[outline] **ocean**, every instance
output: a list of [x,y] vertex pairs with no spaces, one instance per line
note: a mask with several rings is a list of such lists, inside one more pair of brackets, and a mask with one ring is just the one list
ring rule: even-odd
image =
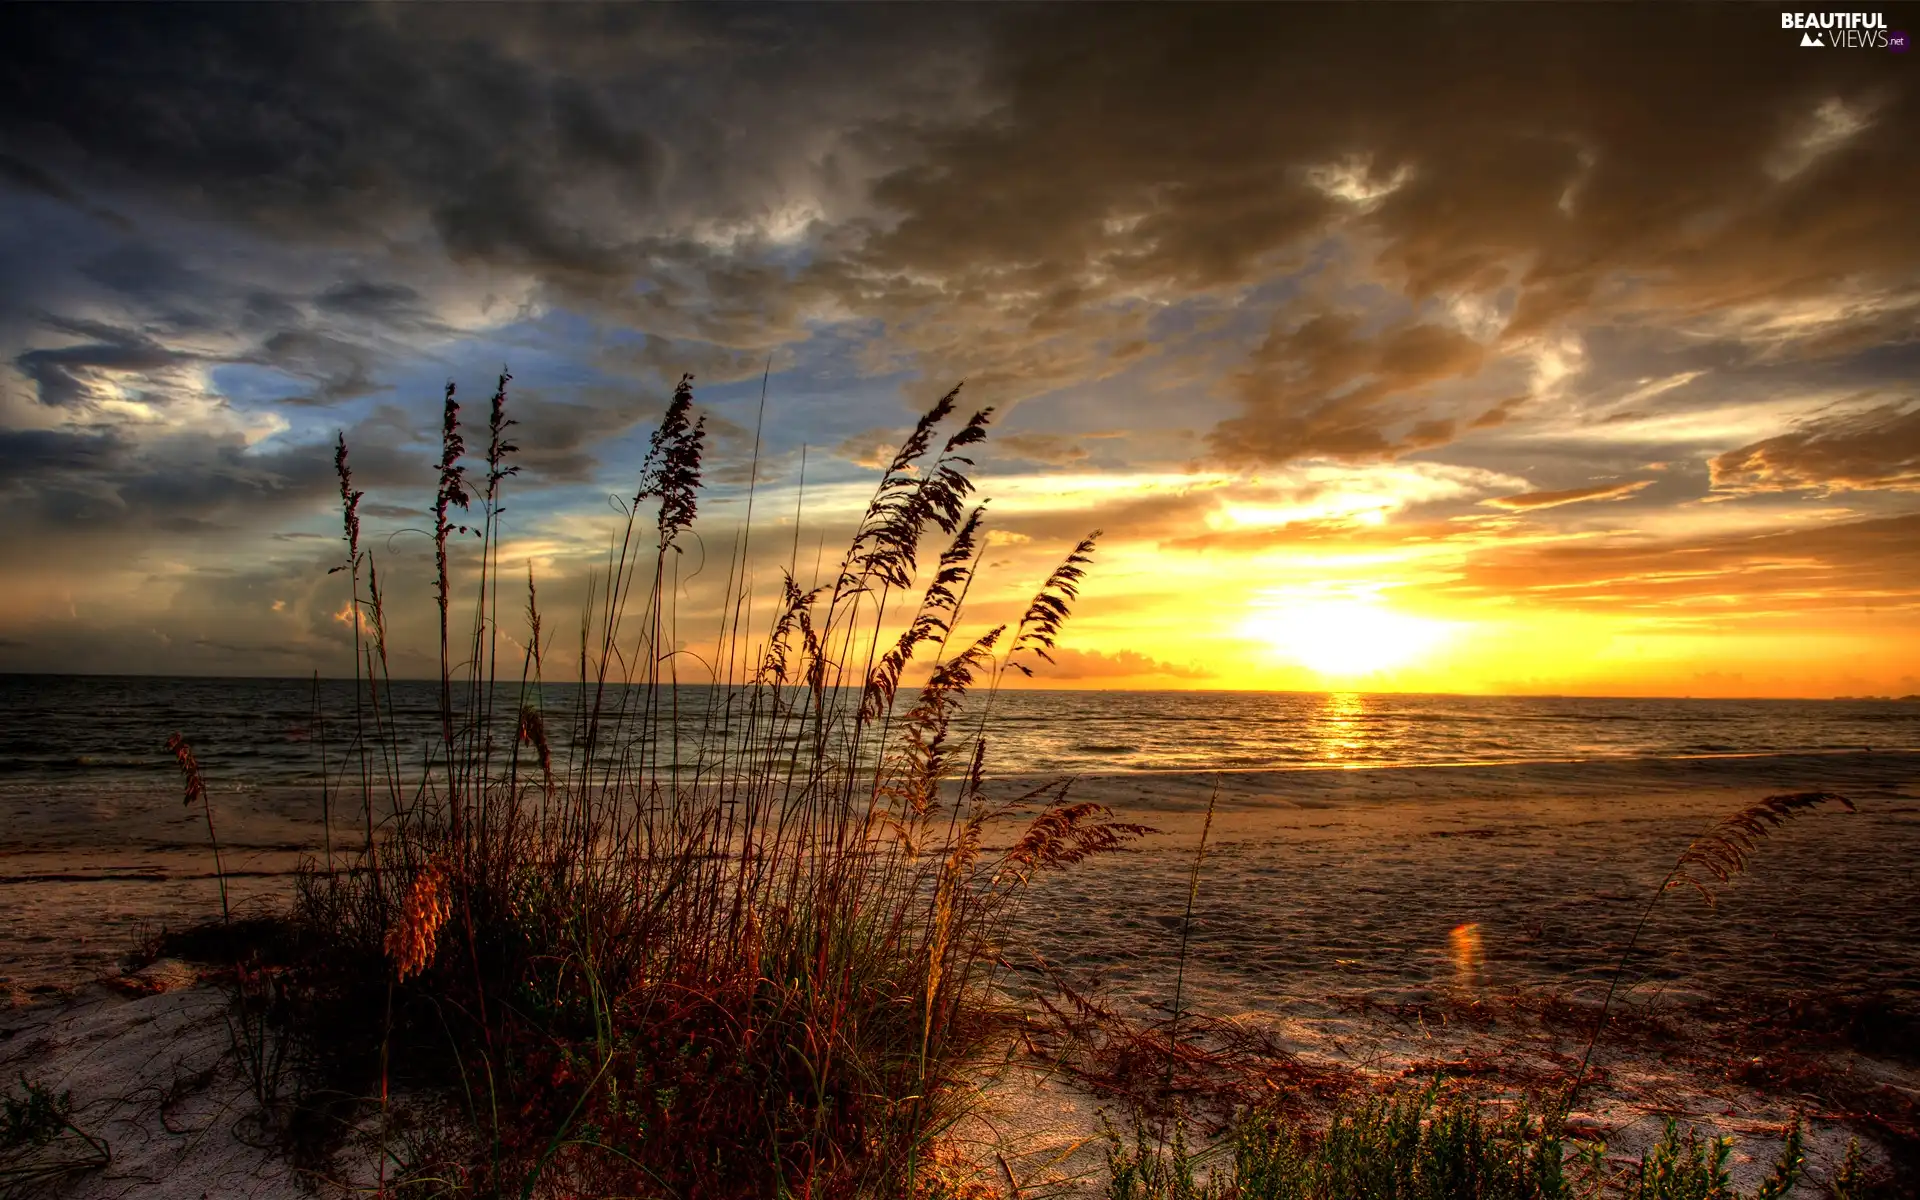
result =
[[[1920,987],[1920,805],[1920,702],[1009,690],[968,709],[961,722],[989,739],[988,772],[1012,790],[1031,777],[1077,776],[1077,793],[1163,831],[1132,854],[1088,864],[1043,883],[1021,929],[1031,947],[1150,1006],[1172,975],[1168,929],[1182,909],[1202,809],[1220,800],[1193,939],[1195,993],[1222,1005],[1283,1006],[1305,994],[1321,1005],[1343,988],[1381,997],[1419,997],[1455,978],[1449,931],[1472,924],[1487,946],[1481,986],[1588,987],[1680,848],[1707,822],[1772,792],[1823,787],[1858,798],[1862,812],[1806,821],[1763,855],[1785,884],[1751,883],[1724,901],[1712,926],[1671,904],[1670,983],[1704,992],[1714,980],[1768,988],[1847,980],[1850,986]],[[168,735],[190,738],[209,783],[234,902],[270,903],[301,859],[356,845],[363,831],[349,752],[354,686],[342,681],[0,675],[0,1000],[73,985],[111,967],[143,931],[208,918],[218,906],[202,811],[184,806]],[[402,682],[393,686],[388,714],[415,765],[439,734],[437,684]],[[685,686],[661,701],[677,713],[683,753],[714,714],[710,689]],[[538,696],[562,759],[578,689],[551,685]],[[495,694],[495,746],[512,747],[518,688]],[[334,803],[330,827],[320,821],[323,753]]]
[[[993,773],[1098,774],[1117,772],[1421,766],[1797,753],[1920,748],[1920,702],[1676,699],[1255,692],[1007,690],[969,709],[969,720],[984,716]],[[354,684],[341,680],[0,675],[0,789],[14,793],[122,788],[169,780],[176,767],[165,745],[175,731],[188,737],[214,785],[231,790],[318,782],[322,741],[329,739],[335,768],[353,725]],[[396,680],[387,704],[401,746],[421,747],[439,736],[438,683]],[[536,697],[558,742],[581,698],[576,685],[546,685]],[[710,711],[711,688],[683,685],[675,695],[685,745]],[[502,685],[493,703],[503,735],[511,735],[520,689]]]

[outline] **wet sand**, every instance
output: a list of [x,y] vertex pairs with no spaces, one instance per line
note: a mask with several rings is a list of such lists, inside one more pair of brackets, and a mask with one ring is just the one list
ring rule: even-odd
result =
[[[1920,754],[1855,753],[1374,769],[1105,775],[1078,780],[1073,794],[1160,830],[1136,848],[1040,879],[1018,922],[1005,988],[1018,998],[1048,986],[1035,954],[1124,1015],[1149,1023],[1170,1009],[1189,880],[1209,798],[1217,794],[1189,940],[1182,1007],[1194,1022],[1253,1033],[1291,1062],[1381,1082],[1449,1077],[1510,1097],[1564,1083],[1628,933],[1678,853],[1710,823],[1770,793],[1822,789],[1852,796],[1860,811],[1818,810],[1762,844],[1749,874],[1721,890],[1714,909],[1689,892],[1669,893],[1644,932],[1622,1002],[1654,1023],[1621,1026],[1603,1042],[1575,1118],[1626,1156],[1649,1143],[1666,1114],[1743,1137],[1739,1171],[1756,1176],[1793,1112],[1812,1119],[1810,1160],[1824,1171],[1862,1123],[1773,1069],[1765,1047],[1748,1062],[1729,1022],[1789,996],[1885,996],[1895,1005],[1920,1003]],[[95,798],[84,823],[50,805],[13,800],[0,868],[0,970],[17,1005],[82,988],[75,1002],[18,1008],[10,1026],[50,1031],[0,1048],[9,1071],[32,1061],[86,1086],[104,1063],[171,1052],[154,1042],[176,1011],[206,1032],[201,990],[148,999],[115,998],[83,984],[112,969],[141,928],[194,923],[218,912],[202,817],[158,790]],[[1099,1175],[1099,1113],[1120,1111],[1116,1098],[1018,1061],[985,1077],[980,1117],[961,1132],[993,1169],[1004,1156],[1027,1196],[1089,1194]],[[216,795],[233,901],[241,905],[281,895],[300,856],[324,852],[312,794],[262,790]],[[1822,1070],[1844,1070],[1862,1103],[1920,1093],[1915,1066],[1844,1046],[1823,1048]],[[250,1157],[219,1167],[248,1174],[267,1169]],[[128,1136],[167,1140],[127,1115]],[[993,786],[1009,795],[1025,781],[1006,777]],[[356,836],[342,819],[336,846]]]
[[1208,798],[1220,788],[1194,910],[1187,978],[1190,995],[1219,1009],[1281,1011],[1302,1000],[1356,993],[1383,1004],[1547,984],[1583,991],[1604,984],[1633,925],[1679,853],[1711,823],[1769,794],[1818,789],[1846,794],[1860,810],[1821,809],[1786,825],[1761,845],[1748,874],[1725,887],[1711,909],[1693,892],[1671,892],[1655,910],[1634,962],[1648,976],[1635,995],[1675,998],[1820,985],[1920,991],[1920,755],[1835,755],[1780,757],[1092,778],[1078,783],[1074,796],[1109,803],[1121,817],[1161,829],[1132,853],[1094,861],[1040,882],[1021,929],[1032,949],[1058,963],[1100,977],[1118,994],[1143,1005],[1165,1002],[1177,962],[1178,932]]
[[[1605,1139],[1622,1167],[1657,1137],[1666,1116],[1739,1138],[1735,1175],[1750,1186],[1762,1175],[1795,1113],[1808,1120],[1809,1160],[1824,1178],[1856,1134],[1875,1147],[1883,1116],[1911,1123],[1920,1095],[1920,1057],[1854,1025],[1920,1009],[1920,758],[1902,754],[1130,777],[1083,780],[1076,793],[1161,830],[1132,853],[1094,861],[1040,882],[1023,920],[1007,991],[1023,999],[1052,986],[1030,959],[1042,955],[1078,988],[1144,1027],[1166,1020],[1179,970],[1182,917],[1208,798],[1219,788],[1189,936],[1181,1007],[1201,1043],[1241,1038],[1269,1049],[1276,1078],[1350,1078],[1364,1087],[1446,1078],[1494,1097],[1559,1096],[1581,1055],[1625,942],[1678,854],[1713,822],[1772,793],[1824,789],[1849,795],[1859,812],[1824,807],[1785,826],[1760,845],[1749,872],[1717,891],[1714,907],[1689,890],[1664,895],[1641,936],[1575,1111],[1575,1128]],[[1125,1112],[1125,1078],[1096,1085],[1012,1066],[988,1088],[991,1135],[1035,1190],[1089,1191],[1099,1174],[1099,1115]]]
[[[1041,880],[1019,929],[1026,947],[1149,1005],[1169,990],[1189,869],[1210,794],[1220,789],[1190,944],[1189,987],[1245,1008],[1281,1010],[1300,999],[1339,992],[1415,1001],[1440,989],[1558,982],[1582,987],[1603,975],[1640,906],[1688,840],[1714,819],[1772,792],[1828,788],[1856,799],[1860,813],[1815,813],[1763,848],[1753,875],[1730,888],[1712,918],[1695,898],[1676,895],[1661,905],[1645,939],[1660,989],[1696,993],[1715,981],[1737,987],[1792,987],[1815,981],[1920,988],[1920,753],[1835,754],[1361,769],[1119,774],[1079,778],[1072,792],[1162,831],[1135,850]],[[74,986],[112,968],[145,929],[194,923],[218,912],[219,895],[203,817],[168,787],[101,794],[12,793],[0,798],[0,988],[20,997]],[[231,904],[244,905],[282,894],[300,858],[325,854],[318,796],[311,789],[262,788],[214,793]],[[335,811],[333,845],[349,850],[362,836],[358,812]],[[1477,925],[1480,959],[1463,971],[1452,930]],[[1004,795],[1027,781],[1007,776],[994,784]]]

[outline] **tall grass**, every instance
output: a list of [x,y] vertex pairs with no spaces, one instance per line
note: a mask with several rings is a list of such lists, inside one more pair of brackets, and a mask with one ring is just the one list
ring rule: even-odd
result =
[[211,798],[195,753],[187,739],[177,733],[169,738],[168,749],[174,756],[183,777],[183,806],[192,807],[197,801],[201,807],[208,833],[219,887],[222,921],[230,920],[231,916],[226,879],[219,842],[215,828]]
[[1626,966],[1660,899],[1673,889],[1692,888],[1711,906],[1717,902],[1711,885],[1725,885],[1746,871],[1761,841],[1783,825],[1831,803],[1849,812],[1857,811],[1851,800],[1836,793],[1816,791],[1772,795],[1741,809],[1714,823],[1689,843],[1650,898],[1623,949],[1612,975],[1593,1029],[1558,1111],[1565,1118],[1587,1078],[1593,1052],[1606,1025],[1615,995]]
[[[456,389],[445,390],[431,527],[440,665],[440,741],[420,760],[393,733],[387,612],[344,437],[336,445],[356,685],[352,739],[327,775],[360,796],[364,830],[357,856],[337,847],[301,874],[294,917],[306,950],[286,973],[308,1096],[333,1096],[341,1136],[371,1118],[380,1192],[442,1195],[849,1196],[927,1193],[926,1153],[964,1103],[967,1067],[995,1033],[993,986],[1006,919],[1033,874],[1114,849],[1141,832],[1055,783],[1006,800],[988,799],[983,708],[1007,673],[1048,657],[1094,547],[1077,545],[1013,626],[961,631],[984,542],[984,506],[970,505],[972,448],[985,439],[990,409],[956,422],[958,387],[923,415],[887,467],[836,571],[815,587],[781,571],[771,612],[756,594],[751,525],[735,536],[717,631],[696,646],[676,617],[679,565],[700,510],[706,437],[688,376],[674,391],[579,620],[575,701],[566,712],[542,707],[549,636],[530,572],[523,599],[502,600],[505,488],[514,471],[505,373],[490,403],[483,480],[470,479]],[[716,683],[696,693],[677,685],[685,671]],[[459,596],[471,597],[471,623],[457,628]]]

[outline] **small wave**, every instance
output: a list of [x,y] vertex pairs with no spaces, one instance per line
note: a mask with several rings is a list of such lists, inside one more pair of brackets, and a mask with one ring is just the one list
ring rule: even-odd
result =
[[0,886],[58,883],[158,883],[220,879],[261,878],[281,878],[293,873],[284,871],[247,870],[227,870],[221,873],[209,872],[55,872],[15,875],[0,875]]

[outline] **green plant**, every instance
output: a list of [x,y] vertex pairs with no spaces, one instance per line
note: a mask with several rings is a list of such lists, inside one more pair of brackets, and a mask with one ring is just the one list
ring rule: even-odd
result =
[[1910,1189],[1899,1186],[1902,1181],[1885,1169],[1875,1170],[1869,1167],[1858,1139],[1850,1139],[1846,1153],[1842,1161],[1829,1178],[1827,1185],[1830,1200],[1892,1200],[1896,1197],[1909,1193]]
[[265,1130],[276,1130],[289,1114],[286,1094],[291,1064],[288,1058],[292,1043],[284,1028],[289,1001],[282,970],[243,962],[236,964],[227,987],[229,1004],[224,1015],[229,1035],[229,1053],[258,1107],[253,1118]]
[[0,1195],[19,1194],[70,1175],[107,1166],[112,1159],[109,1144],[74,1123],[71,1093],[58,1092],[20,1073],[17,1094],[10,1088],[0,1099]]
[[1628,1180],[1625,1193],[1628,1200],[1722,1200],[1733,1195],[1727,1164],[1733,1145],[1731,1138],[1718,1137],[1701,1140],[1696,1130],[1689,1129],[1683,1139],[1674,1120],[1668,1119],[1660,1142],[1641,1158],[1637,1170]]
[[[1194,1152],[1187,1146],[1184,1123],[1177,1119],[1164,1137],[1150,1137],[1145,1122],[1135,1121],[1132,1147],[1108,1125],[1109,1200],[1596,1200],[1613,1194],[1627,1200],[1744,1200],[1732,1187],[1726,1165],[1733,1145],[1727,1138],[1705,1139],[1668,1121],[1663,1136],[1622,1179],[1607,1179],[1601,1144],[1567,1145],[1551,1120],[1533,1117],[1524,1106],[1503,1111],[1467,1098],[1442,1099],[1433,1087],[1420,1092],[1361,1100],[1339,1106],[1323,1128],[1275,1113],[1247,1115],[1219,1145]],[[1771,1175],[1746,1200],[1779,1200],[1792,1192],[1803,1171],[1798,1122],[1791,1127]],[[1196,1168],[1215,1163],[1203,1182]]]
[[1209,1158],[1217,1158],[1219,1154],[1195,1153],[1186,1139],[1186,1119],[1178,1113],[1161,1136],[1150,1135],[1148,1123],[1136,1116],[1131,1147],[1103,1114],[1103,1127],[1108,1144],[1106,1154],[1109,1175],[1108,1196],[1112,1200],[1223,1200],[1231,1193],[1226,1179],[1204,1178]]
[[16,1077],[21,1090],[17,1097],[10,1091],[0,1099],[0,1150],[43,1146],[63,1132],[68,1127],[72,1106],[70,1093],[57,1093],[21,1074]]

